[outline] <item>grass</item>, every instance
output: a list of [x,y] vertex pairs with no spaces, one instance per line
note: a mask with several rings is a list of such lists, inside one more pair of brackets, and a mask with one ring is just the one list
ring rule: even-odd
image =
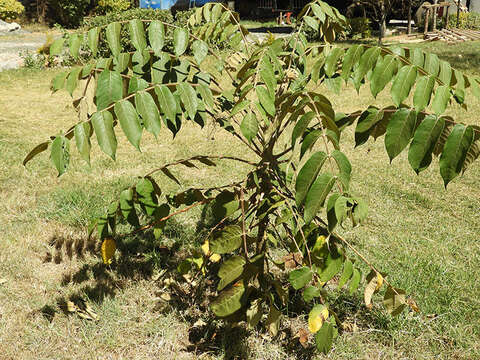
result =
[[[157,245],[134,239],[120,251],[130,255],[121,257],[114,271],[101,265],[94,245],[79,255],[69,250],[84,239],[86,224],[105,210],[110,200],[142,174],[166,162],[196,154],[242,154],[246,150],[222,132],[209,126],[203,130],[187,125],[174,140],[165,129],[157,140],[145,134],[141,153],[135,152],[123,138],[120,142],[117,162],[110,161],[95,147],[90,169],[75,154],[72,169],[59,179],[44,154],[24,168],[21,163],[24,156],[32,147],[60,129],[67,129],[77,118],[66,93],[51,95],[48,91],[49,83],[56,71],[17,70],[0,73],[0,99],[2,106],[0,118],[0,278],[7,282],[0,284],[0,359],[85,359],[102,358],[215,359],[226,358],[285,359],[312,358],[308,352],[301,352],[299,347],[286,347],[286,339],[272,339],[260,333],[225,327],[219,321],[199,328],[192,325],[199,315],[207,322],[211,319],[198,307],[183,308],[167,306],[162,300],[163,290],[156,277],[169,261]],[[480,166],[476,164],[445,191],[438,173],[438,164],[418,176],[410,169],[404,153],[390,165],[382,144],[370,142],[354,151],[352,133],[348,133],[342,141],[354,168],[353,190],[369,201],[370,213],[367,223],[357,230],[346,229],[345,233],[379,268],[388,273],[391,282],[411,294],[423,312],[419,314],[405,312],[397,318],[388,317],[377,305],[370,313],[364,310],[360,295],[351,297],[344,294],[332,300],[345,314],[345,323],[349,329],[340,336],[328,359],[480,359],[480,286],[475,275],[480,265],[480,199],[479,192]],[[236,169],[227,161],[212,170],[190,170],[179,168],[174,170],[186,188],[195,184],[201,186],[228,182],[240,178],[244,168]],[[452,45],[427,43],[418,45],[436,52],[470,74],[478,70],[480,42]],[[359,95],[349,86],[338,96],[332,96],[336,108],[346,112],[364,108],[372,103],[383,104],[390,100],[385,91],[374,101],[363,89]],[[200,239],[196,229],[199,211],[172,222],[167,232],[170,241],[186,245]],[[80,297],[87,300],[100,318],[95,322],[86,321],[65,312],[65,301]],[[456,105],[447,111],[458,120],[467,123],[479,123],[473,115],[480,111],[480,102],[471,98],[468,113]],[[210,346],[203,348],[191,343],[195,328]],[[159,176],[158,181],[166,192],[178,189],[171,181]],[[295,319],[292,324],[282,323],[284,331],[304,326],[303,319]],[[144,252],[148,254],[147,259],[136,255]]]

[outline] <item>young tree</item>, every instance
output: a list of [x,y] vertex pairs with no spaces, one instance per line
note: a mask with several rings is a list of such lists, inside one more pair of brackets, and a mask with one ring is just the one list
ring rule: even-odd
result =
[[[200,154],[154,169],[123,190],[104,215],[92,225],[100,241],[103,260],[106,264],[114,263],[116,245],[130,236],[147,231],[160,240],[166,220],[207,203],[215,220],[201,248],[178,266],[178,271],[215,277],[215,297],[210,303],[210,309],[216,316],[232,321],[246,321],[251,328],[261,323],[274,335],[278,332],[280,319],[289,302],[289,289],[301,291],[308,310],[308,328],[314,334],[318,351],[328,352],[340,324],[335,307],[327,303],[328,290],[347,286],[352,294],[362,282],[361,266],[368,268],[363,294],[366,306],[371,309],[373,295],[386,288],[383,302],[388,312],[395,315],[407,307],[417,310],[404,291],[395,287],[350,241],[339,234],[337,229],[349,220],[355,227],[367,217],[367,204],[354,192],[351,182],[353,167],[343,151],[342,134],[349,127],[355,127],[355,145],[360,146],[370,138],[384,137],[386,150],[392,160],[408,147],[408,160],[416,174],[428,168],[435,156],[440,156],[440,173],[446,185],[464,171],[480,155],[480,128],[457,123],[443,114],[450,102],[465,104],[467,87],[480,98],[479,78],[466,76],[435,56],[418,50],[357,45],[347,48],[332,46],[335,37],[346,25],[346,19],[334,8],[319,0],[314,0],[299,14],[298,27],[291,37],[253,44],[247,40],[248,31],[239,24],[237,15],[221,4],[209,4],[195,11],[186,29],[158,21],[134,20],[91,29],[87,35],[71,35],[67,42],[69,54],[78,59],[82,46],[96,56],[100,37],[108,41],[111,55],[57,75],[52,84],[54,92],[64,88],[72,94],[84,79],[82,96],[73,103],[81,111],[91,100],[95,104],[78,124],[39,145],[27,155],[24,164],[50,147],[50,157],[60,176],[67,171],[71,159],[70,146],[72,138],[81,157],[89,163],[93,135],[104,153],[115,160],[117,147],[117,133],[121,131],[135,148],[139,150],[144,130],[158,136],[163,125],[175,135],[187,120],[202,126],[209,121],[215,122],[248,150],[251,155]],[[249,165],[248,173],[229,185],[220,180],[206,189],[197,187],[171,194],[164,194],[154,178],[163,175],[180,185],[173,171],[176,166],[213,167],[220,160]],[[339,93],[343,83],[352,83],[356,89],[366,85],[374,97],[386,89],[391,92],[392,104],[383,108],[369,106],[347,114],[334,107],[319,86],[327,86]],[[302,33],[308,26],[322,34],[324,44],[311,45]],[[120,39],[122,27],[128,32],[136,51],[124,52]],[[58,39],[49,51],[53,55],[61,53],[66,40]],[[118,223],[128,224],[132,230],[121,233]],[[207,57],[214,57],[215,67],[204,65]],[[216,52],[216,44],[229,47],[230,51]],[[94,87],[95,96],[89,100],[87,88]],[[285,254],[283,260],[276,257],[277,252]],[[413,103],[406,101],[413,91]],[[212,264],[221,261],[219,270]]]

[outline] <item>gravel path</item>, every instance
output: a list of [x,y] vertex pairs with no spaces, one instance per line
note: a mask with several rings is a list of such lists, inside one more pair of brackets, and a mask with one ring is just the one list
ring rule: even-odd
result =
[[20,52],[25,51],[31,51],[35,52],[38,48],[44,44],[46,40],[45,34],[39,33],[28,33],[20,30],[19,32],[0,34],[0,71],[11,69],[15,69],[21,67],[23,63],[22,59],[19,55]]

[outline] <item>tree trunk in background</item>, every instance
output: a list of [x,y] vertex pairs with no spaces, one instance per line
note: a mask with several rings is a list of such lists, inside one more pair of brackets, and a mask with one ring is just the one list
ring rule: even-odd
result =
[[379,31],[379,43],[381,46],[386,30],[386,20],[385,5],[383,1],[382,0],[380,7],[380,12]]
[[[433,31],[435,31],[437,27],[437,8],[433,8],[432,11],[433,9]],[[437,5],[438,1],[439,0],[434,0],[434,5]]]
[[412,22],[412,0],[409,0],[408,5],[408,21],[407,30],[407,34],[410,35],[412,31],[411,20]]

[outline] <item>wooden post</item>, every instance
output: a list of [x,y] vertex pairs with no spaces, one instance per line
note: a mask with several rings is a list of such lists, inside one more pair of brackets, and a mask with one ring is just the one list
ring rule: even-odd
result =
[[433,31],[436,31],[437,26],[436,21],[437,23],[437,8],[436,6],[438,2],[438,0],[434,0],[433,15]]
[[426,35],[428,33],[429,19],[430,8],[428,8],[426,9],[425,18],[424,35]]
[[450,5],[447,5],[446,7],[446,11],[445,15],[446,17],[445,28],[448,29],[449,27],[449,11]]
[[410,35],[412,31],[411,23],[412,19],[412,11],[411,7],[412,3],[412,0],[409,0],[408,7],[408,19],[407,34]]
[[459,0],[457,0],[457,16],[456,27],[459,28],[459,23],[460,11],[461,1]]

